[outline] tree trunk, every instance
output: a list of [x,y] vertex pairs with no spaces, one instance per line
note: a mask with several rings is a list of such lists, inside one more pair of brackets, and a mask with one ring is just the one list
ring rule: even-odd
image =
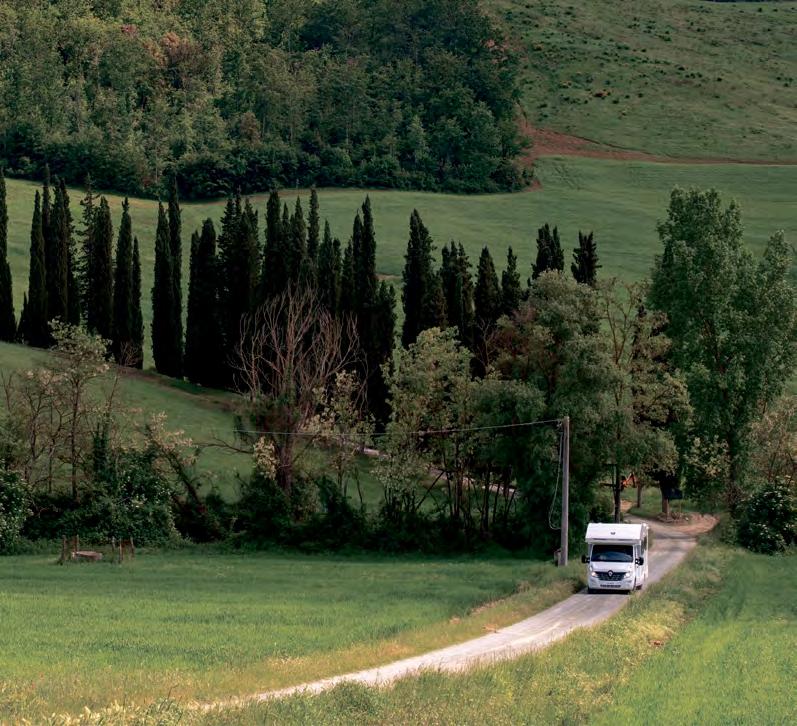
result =
[[621,517],[621,495],[622,487],[620,479],[620,469],[619,465],[615,465],[614,470],[614,483],[613,487],[614,499],[614,522],[619,524]]
[[642,506],[642,492],[643,486],[641,477],[635,477],[637,492],[637,497],[636,506],[639,510]]
[[662,490],[662,503],[661,510],[662,508],[662,513],[665,517],[665,518],[669,519],[670,515],[670,510],[669,501],[665,495],[664,490]]

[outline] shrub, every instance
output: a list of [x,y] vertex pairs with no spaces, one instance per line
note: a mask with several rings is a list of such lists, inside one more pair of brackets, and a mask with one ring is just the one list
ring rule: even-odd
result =
[[738,543],[753,551],[770,554],[784,551],[788,546],[797,543],[797,499],[789,486],[782,482],[770,482],[757,489],[741,507],[737,531]]
[[24,522],[28,514],[28,496],[26,487],[21,477],[16,472],[0,471],[0,553],[6,553],[12,550],[17,541]]

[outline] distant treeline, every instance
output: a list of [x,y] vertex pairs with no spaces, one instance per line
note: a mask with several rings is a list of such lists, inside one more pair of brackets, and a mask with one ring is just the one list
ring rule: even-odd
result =
[[71,0],[0,0],[0,53],[5,71],[0,77],[0,162],[10,174],[43,179],[45,163],[68,184],[81,184],[89,172],[98,187],[138,195],[166,195],[167,181],[176,175],[183,199],[265,191],[273,187],[351,185],[469,192],[513,189],[525,181],[515,161],[521,148],[516,119],[518,88],[515,58],[501,34],[475,0],[321,0],[214,0],[165,3],[148,0],[134,4],[108,0],[75,3]]

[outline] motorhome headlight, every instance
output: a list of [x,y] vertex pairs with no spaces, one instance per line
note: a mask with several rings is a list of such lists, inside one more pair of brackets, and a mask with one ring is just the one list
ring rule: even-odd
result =
[[625,579],[629,579],[632,575],[632,572],[628,571],[623,574],[623,578]]
[[597,578],[598,576],[598,575],[597,571],[591,570],[589,574],[590,574],[590,577]]

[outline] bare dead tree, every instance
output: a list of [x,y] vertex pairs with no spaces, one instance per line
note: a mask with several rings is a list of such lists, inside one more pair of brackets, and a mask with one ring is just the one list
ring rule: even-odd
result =
[[[275,453],[277,483],[287,495],[291,492],[295,463],[307,446],[297,447],[297,440],[302,433],[307,431],[323,397],[339,373],[352,367],[358,359],[359,349],[356,327],[350,318],[342,319],[333,317],[320,304],[314,292],[308,289],[286,291],[243,320],[241,326],[241,340],[235,352],[235,384],[244,399],[244,415],[255,431],[249,438],[267,438]],[[312,436],[305,436],[305,444],[312,442]]]

